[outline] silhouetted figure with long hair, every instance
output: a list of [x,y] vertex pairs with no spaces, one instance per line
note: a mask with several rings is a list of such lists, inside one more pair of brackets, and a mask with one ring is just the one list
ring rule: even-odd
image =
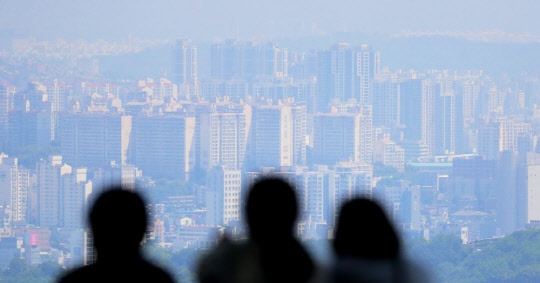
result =
[[341,209],[333,243],[336,259],[333,270],[334,282],[339,283],[366,282],[428,282],[427,277],[423,271],[403,258],[401,252],[401,243],[395,229],[383,210],[376,202],[366,198],[359,198],[346,202]]
[[198,276],[201,283],[229,282],[244,283],[259,282],[263,283],[276,282],[293,282],[298,283],[314,281],[315,266],[309,255],[294,236],[294,229],[298,211],[296,195],[292,187],[285,181],[273,178],[260,180],[254,184],[249,193],[246,208],[249,239],[242,243],[235,243],[228,240],[222,241],[215,250],[202,260],[198,268]]
[[106,191],[97,198],[90,213],[89,218],[97,259],[95,263],[79,268],[63,277],[59,282],[173,282],[172,278],[164,271],[143,259],[140,250],[140,245],[145,233],[147,225],[147,215],[144,202],[140,196],[133,192],[123,190],[119,187],[115,187]]

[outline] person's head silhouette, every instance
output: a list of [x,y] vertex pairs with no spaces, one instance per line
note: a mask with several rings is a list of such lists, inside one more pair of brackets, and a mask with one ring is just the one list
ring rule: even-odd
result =
[[144,236],[147,225],[147,216],[144,202],[140,196],[133,192],[122,190],[121,187],[113,187],[101,194],[94,202],[89,218],[94,240],[94,245],[98,255],[98,261],[113,257],[130,257],[139,250],[140,244]]
[[396,232],[383,210],[376,202],[366,198],[358,198],[349,201],[344,204],[341,209],[335,234],[334,241],[334,250],[338,256],[349,256],[370,259],[392,259],[398,257],[400,252],[400,242]]
[[147,215],[144,201],[137,193],[124,190],[118,186],[106,189],[93,203],[89,216],[89,220],[94,240],[94,246],[97,252],[97,259],[95,263],[78,268],[64,275],[61,279],[60,283],[83,282],[163,282],[170,283],[174,282],[171,276],[164,270],[150,263],[142,257],[140,251],[141,243],[147,227]]
[[255,183],[250,190],[247,202],[247,219],[250,235],[253,240],[261,242],[274,241],[277,239],[292,237],[294,224],[296,220],[298,212],[297,201],[295,193],[291,185],[283,180],[275,178],[265,178]]

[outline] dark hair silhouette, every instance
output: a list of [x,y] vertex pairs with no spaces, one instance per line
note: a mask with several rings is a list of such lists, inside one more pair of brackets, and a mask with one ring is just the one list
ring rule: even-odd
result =
[[266,282],[307,282],[314,272],[314,264],[309,256],[294,236],[294,226],[298,213],[298,208],[296,195],[291,185],[282,179],[274,178],[266,178],[256,182],[251,188],[247,201],[247,219],[251,240],[259,246],[263,273]]
[[347,202],[342,206],[338,221],[333,244],[335,252],[339,256],[349,256],[368,259],[396,259],[400,254],[400,242],[396,232],[383,210],[376,202],[366,198],[358,198]]
[[250,235],[254,241],[263,242],[292,237],[294,233],[293,229],[298,213],[297,201],[295,193],[291,186],[283,180],[275,178],[267,178],[259,181],[254,184],[249,193],[246,210],[247,210],[247,219]]
[[144,200],[136,193],[124,190],[120,187],[112,187],[100,195],[93,204],[89,217],[94,246],[97,253],[96,263],[77,269],[63,278],[60,282],[173,282],[170,276],[162,270],[145,261],[140,254],[140,245],[145,233],[147,225],[147,216]]
[[147,225],[147,216],[144,202],[138,194],[118,188],[114,188],[105,192],[95,201],[90,214],[90,225],[94,239],[94,245],[98,255],[98,260],[108,259],[109,253],[114,251],[114,255],[119,252],[126,253],[137,251],[140,244],[143,239]]

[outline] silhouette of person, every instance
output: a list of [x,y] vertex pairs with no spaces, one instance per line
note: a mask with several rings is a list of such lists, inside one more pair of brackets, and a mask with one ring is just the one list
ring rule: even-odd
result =
[[98,256],[95,263],[77,269],[64,276],[59,282],[65,283],[72,282],[175,282],[166,272],[143,259],[140,252],[140,245],[145,233],[147,225],[147,216],[144,202],[138,194],[124,190],[119,187],[113,187],[100,195],[94,203],[89,216],[90,225],[93,236],[93,243]]
[[235,243],[227,239],[223,240],[215,250],[202,259],[198,267],[198,276],[201,283],[220,282],[226,283],[233,282],[237,283],[266,282],[308,282],[314,280],[315,272],[315,266],[309,255],[294,236],[294,227],[298,212],[296,195],[292,187],[286,182],[280,179],[268,178],[256,182],[252,187],[248,195],[246,208],[249,239],[241,243]]
[[429,282],[425,272],[416,266],[402,258],[400,240],[396,231],[383,210],[376,202],[366,198],[356,198],[345,203],[341,209],[334,238],[333,245],[336,256],[333,270],[334,282],[338,283],[359,282]]

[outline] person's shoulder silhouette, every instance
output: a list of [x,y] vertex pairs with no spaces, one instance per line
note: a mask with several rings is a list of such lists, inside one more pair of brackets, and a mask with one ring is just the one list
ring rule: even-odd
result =
[[97,259],[95,263],[76,269],[59,280],[63,283],[68,282],[175,282],[168,273],[146,261],[140,254],[140,245],[147,227],[147,215],[144,201],[138,194],[130,191],[123,190],[119,187],[114,187],[107,190],[96,199],[92,207],[89,218],[94,247],[97,254]]
[[315,266],[309,255],[294,236],[294,226],[298,212],[297,198],[293,189],[287,182],[276,178],[266,178],[255,183],[251,188],[248,195],[246,207],[247,221],[250,239],[242,243],[231,243],[225,240],[199,264],[198,276],[201,283],[222,282],[305,282],[312,280],[315,273]]
[[401,254],[401,244],[398,234],[382,208],[378,203],[367,198],[355,198],[345,203],[341,208],[333,243],[336,260],[334,267],[334,283],[363,282],[429,282],[424,271],[403,258]]

